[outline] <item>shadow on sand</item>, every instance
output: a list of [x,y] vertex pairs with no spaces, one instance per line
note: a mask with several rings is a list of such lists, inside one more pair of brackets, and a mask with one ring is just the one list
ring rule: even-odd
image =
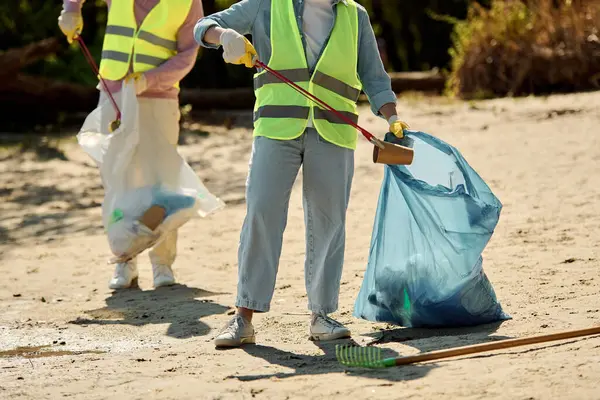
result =
[[[270,374],[246,375],[235,375],[228,378],[243,381],[250,381],[275,378],[281,379],[295,376],[328,374],[334,372],[344,372],[351,375],[366,377],[396,382],[423,378],[433,369],[439,367],[437,363],[416,364],[408,365],[397,368],[380,369],[352,368],[341,365],[336,358],[336,344],[359,346],[353,339],[339,341],[323,343],[314,342],[324,354],[315,356],[294,353],[267,346],[255,345],[246,346],[242,349],[253,357],[260,358],[274,365],[280,366],[293,370],[292,372],[281,372]],[[417,349],[422,352],[439,350],[451,347],[480,343],[492,340],[500,340],[506,337],[492,335],[502,323],[495,323],[475,327],[443,329],[426,329],[402,328],[379,331],[366,335],[374,338],[368,345],[376,345],[399,342]],[[400,356],[396,351],[383,348],[383,354],[384,358]]]
[[78,318],[70,323],[82,325],[123,325],[142,326],[150,324],[169,324],[166,334],[171,337],[180,339],[205,335],[210,332],[210,327],[200,320],[206,316],[225,313],[230,309],[205,298],[218,294],[201,289],[178,284],[173,286],[144,291],[138,288],[133,288],[114,292],[107,298],[105,307],[84,312],[91,318]]

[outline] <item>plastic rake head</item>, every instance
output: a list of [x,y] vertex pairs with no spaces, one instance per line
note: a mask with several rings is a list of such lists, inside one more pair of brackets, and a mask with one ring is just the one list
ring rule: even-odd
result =
[[352,367],[377,368],[385,368],[395,366],[395,358],[383,358],[382,349],[375,347],[361,347],[345,345],[336,345],[336,358],[342,365]]

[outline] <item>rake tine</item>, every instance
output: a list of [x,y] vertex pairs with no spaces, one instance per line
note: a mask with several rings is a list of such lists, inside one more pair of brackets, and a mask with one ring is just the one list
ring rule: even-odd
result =
[[344,355],[345,349],[345,347],[343,346],[338,346],[340,345],[336,346],[336,357],[338,360],[342,365],[346,365],[346,360]]
[[383,356],[382,355],[382,349],[377,347],[370,347],[365,350],[371,355],[369,356],[371,356],[369,360],[369,366],[372,368],[381,368],[382,366],[381,361]]
[[355,348],[356,347],[347,346],[345,347],[346,365],[350,366],[354,366],[357,365],[357,352]]
[[363,348],[359,347],[357,349],[356,347],[356,352],[358,355],[358,361],[359,365],[365,365],[366,363],[366,359],[365,355],[366,353]]
[[340,363],[345,366],[356,367],[378,368],[385,367],[382,358],[382,351],[380,348],[370,347],[362,347],[343,345],[338,345],[336,348],[336,357]]
[[349,365],[351,364],[351,360],[349,348],[344,346],[342,354],[344,361],[345,365]]

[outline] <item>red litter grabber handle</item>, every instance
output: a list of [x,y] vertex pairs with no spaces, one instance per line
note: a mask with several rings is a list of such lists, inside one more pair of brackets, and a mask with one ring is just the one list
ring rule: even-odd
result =
[[312,101],[332,112],[343,121],[360,131],[366,139],[374,145],[373,154],[373,162],[378,163],[392,165],[410,165],[414,157],[414,152],[412,148],[399,145],[394,143],[384,142],[380,140],[368,131],[360,126],[320,99],[293,82],[278,72],[269,67],[256,58],[254,63],[275,76],[283,82],[287,84]]
[[76,38],[79,44],[86,59],[96,75],[100,80],[103,87],[109,98],[116,113],[116,119],[112,121],[109,127],[109,131],[113,132],[120,126],[121,120],[121,112],[116,102],[105,81],[100,74],[98,67],[95,62],[93,57],[82,39],[81,35],[78,35]]
[[285,83],[291,86],[298,91],[321,106],[332,112],[343,121],[349,124],[361,132],[366,139],[379,148],[384,149],[385,146],[382,141],[376,138],[375,136],[365,129],[361,127],[326,103],[299,86],[275,70],[274,70],[259,60],[255,60],[255,64],[272,74]]

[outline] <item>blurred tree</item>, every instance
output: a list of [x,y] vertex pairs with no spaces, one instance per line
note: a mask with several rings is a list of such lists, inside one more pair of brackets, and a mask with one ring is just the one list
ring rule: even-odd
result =
[[[423,0],[417,1],[381,0],[357,0],[368,10],[387,68],[391,71],[427,70],[433,67],[446,68],[450,63],[448,52],[451,42],[452,24],[437,16],[447,16],[464,20],[468,5],[474,0]],[[17,47],[52,36],[59,38],[63,45],[58,53],[29,68],[27,72],[63,80],[95,85],[95,79],[76,45],[68,46],[57,26],[57,21],[62,5],[61,0],[7,0],[0,3],[0,50]],[[220,52],[201,49],[196,66],[182,83],[182,87],[219,88],[228,88],[251,85],[252,70],[224,64]],[[83,7],[84,24],[83,36],[95,57],[99,60],[106,21],[106,7],[103,0],[87,0]],[[208,15],[233,5],[237,0],[203,0],[204,14]],[[486,5],[490,1],[482,0],[482,4]]]
[[[452,20],[461,20],[466,18],[468,7],[474,0],[431,0],[409,1],[385,0],[358,0],[369,12],[375,33],[383,43],[388,61],[388,69],[395,71],[415,71],[428,70],[435,67],[440,68],[447,68],[450,60],[448,50],[451,44],[451,35],[453,28]],[[480,0],[479,3],[485,6],[489,6],[489,0]]]

